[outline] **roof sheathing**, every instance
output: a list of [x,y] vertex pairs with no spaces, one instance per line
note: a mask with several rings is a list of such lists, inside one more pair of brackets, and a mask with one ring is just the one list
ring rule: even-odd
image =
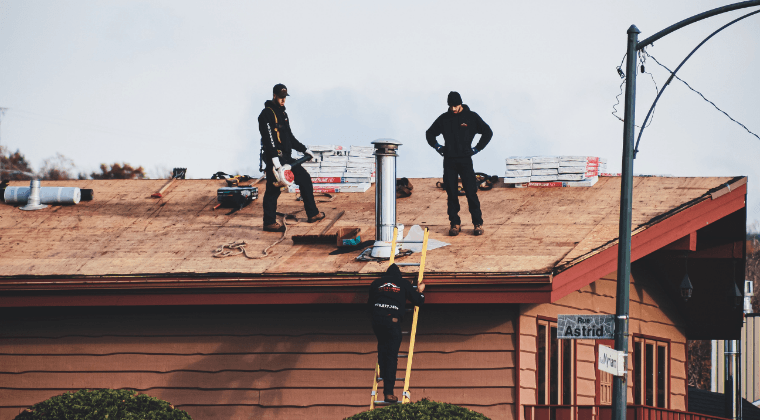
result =
[[[37,212],[23,212],[9,205],[0,205],[0,241],[5,248],[0,256],[0,283],[28,280],[78,279],[94,281],[160,278],[164,281],[197,278],[240,279],[254,281],[287,280],[306,285],[312,279],[325,278],[325,284],[341,284],[341,278],[355,281],[383,270],[382,264],[355,262],[356,253],[330,255],[333,245],[295,245],[288,239],[274,248],[272,256],[254,261],[241,257],[213,259],[210,252],[221,243],[244,238],[252,255],[279,238],[279,234],[262,232],[260,200],[232,215],[226,210],[212,211],[217,189],[224,185],[219,180],[177,180],[161,200],[148,198],[165,180],[93,180],[44,182],[51,186],[69,185],[95,189],[95,200],[72,206],[56,206]],[[448,229],[445,192],[434,187],[436,179],[413,179],[413,196],[398,200],[398,221],[408,227],[416,223],[431,228],[431,237],[452,243],[448,246],[429,252],[426,269],[429,278],[453,283],[526,282],[546,283],[556,268],[565,269],[617,243],[620,178],[602,178],[593,188],[495,189],[479,193],[487,233],[480,237],[471,236],[469,226],[456,239],[445,236]],[[709,193],[738,180],[734,178],[681,178],[643,177],[635,179],[633,225],[642,228],[709,197]],[[336,194],[334,201],[318,204],[330,217],[341,210],[347,211],[335,227],[359,226],[365,239],[374,237],[374,188],[364,193]],[[289,213],[304,208],[291,194],[282,194],[278,211]],[[289,234],[319,234],[324,222],[312,225],[303,222],[289,229]],[[461,216],[467,220],[467,205],[463,196]],[[26,185],[22,181],[10,185]]]

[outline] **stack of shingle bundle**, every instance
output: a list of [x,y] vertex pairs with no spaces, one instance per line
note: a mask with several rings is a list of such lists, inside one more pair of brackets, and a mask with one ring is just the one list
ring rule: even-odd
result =
[[535,156],[531,157],[511,157],[506,159],[506,171],[504,180],[505,184],[516,187],[568,187],[591,186],[597,182],[599,173],[606,170],[606,159],[588,156]]
[[532,171],[532,157],[511,157],[506,159],[506,164],[505,183],[510,184],[518,184],[530,182]]
[[[308,147],[315,154],[315,158],[301,165],[310,173],[315,192],[365,192],[374,180],[374,164],[373,147],[359,146],[351,146],[350,152],[339,145],[316,145]],[[290,192],[298,192],[297,184],[290,187]]]
[[345,182],[367,182],[371,183],[375,182],[375,166],[374,147],[370,146],[357,146],[351,145],[347,163],[345,178]]

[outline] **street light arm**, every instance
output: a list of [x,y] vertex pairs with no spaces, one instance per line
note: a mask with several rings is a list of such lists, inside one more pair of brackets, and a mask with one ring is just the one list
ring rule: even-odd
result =
[[706,38],[692,50],[671,74],[668,79],[660,90],[646,116],[639,132],[634,150],[634,158],[636,157],[641,137],[648,121],[658,101],[666,88],[675,77],[676,74],[685,63],[699,48],[715,35],[717,34],[729,26],[752,15],[760,13],[760,9],[742,16],[728,23],[715,31]]
[[716,15],[731,11],[748,7],[760,6],[760,0],[751,0],[724,6],[698,14],[675,24],[645,39],[637,44],[636,50],[640,50],[645,47],[653,43],[657,40],[679,29],[696,22]]

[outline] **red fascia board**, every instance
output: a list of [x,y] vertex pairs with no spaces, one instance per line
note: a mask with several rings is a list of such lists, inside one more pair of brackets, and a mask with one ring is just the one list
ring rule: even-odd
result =
[[[0,278],[0,291],[12,291],[93,290],[207,289],[232,288],[306,288],[365,287],[381,275],[348,275],[336,277],[313,275],[281,275],[269,277],[260,276],[248,277],[224,276],[211,274],[191,277],[175,276],[135,276],[68,277],[12,278]],[[432,273],[425,276],[425,282],[429,284],[446,285],[520,285],[532,287],[551,283],[551,277],[547,275],[506,275],[502,273]],[[412,281],[411,276],[406,276]]]
[[[631,243],[631,262],[635,261],[701,228],[745,207],[746,190],[746,183],[728,193],[721,195],[714,199],[708,198],[651,226],[632,236]],[[616,271],[617,263],[618,243],[601,252],[574,265],[553,277],[553,288],[551,296],[551,303],[583,287],[612,272]]]
[[[116,290],[108,290],[101,293],[83,293],[76,291],[71,293],[27,294],[5,294],[0,296],[0,307],[29,307],[62,306],[69,307],[92,306],[142,306],[213,305],[308,304],[365,304],[368,298],[365,284],[362,288],[355,287],[335,289],[325,288],[318,290],[271,289],[251,289],[232,292],[228,289],[179,292],[175,290],[127,291],[118,294]],[[502,285],[456,286],[438,285],[428,286],[431,293],[426,293],[426,304],[511,303],[536,303],[545,302],[550,298],[551,288],[550,284],[534,285]]]

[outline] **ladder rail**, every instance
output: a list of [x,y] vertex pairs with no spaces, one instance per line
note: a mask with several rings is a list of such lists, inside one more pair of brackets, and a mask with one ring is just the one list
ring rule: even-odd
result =
[[380,373],[379,368],[379,364],[376,363],[376,366],[374,372],[373,385],[373,389],[371,395],[370,410],[374,409],[375,407],[375,401],[377,397],[378,383],[377,378],[379,377]]
[[[409,390],[410,380],[413,358],[414,347],[416,339],[416,333],[419,310],[419,306],[415,306],[413,316],[412,327],[410,337],[410,341],[407,359],[407,365],[404,384],[404,388],[402,396],[402,403],[409,403],[411,402]],[[422,253],[418,278],[418,285],[423,282],[424,270],[426,258],[427,245],[429,233],[429,229],[427,227],[425,230],[423,242]]]

